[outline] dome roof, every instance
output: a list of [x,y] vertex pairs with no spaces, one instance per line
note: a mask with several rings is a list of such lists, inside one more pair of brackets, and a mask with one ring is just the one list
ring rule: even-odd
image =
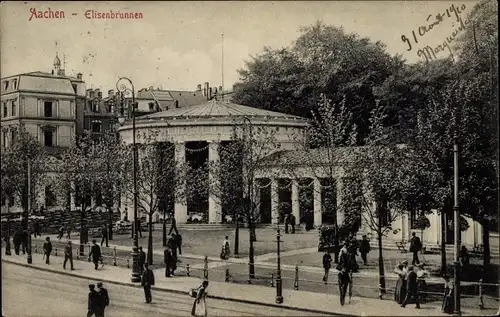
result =
[[61,64],[61,62],[57,54],[56,55],[56,56],[53,63],[54,66],[60,66]]
[[270,111],[252,107],[216,100],[211,100],[201,104],[173,109],[146,115],[140,117],[137,119],[158,119],[180,117],[220,117],[218,118],[227,117],[256,117],[280,119],[297,120],[307,121],[307,119],[305,118],[286,114],[278,112]]

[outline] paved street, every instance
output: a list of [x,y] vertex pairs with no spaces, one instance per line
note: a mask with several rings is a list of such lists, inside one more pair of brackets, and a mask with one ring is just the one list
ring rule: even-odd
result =
[[[7,317],[42,316],[81,316],[86,314],[87,304],[88,283],[93,281],[72,277],[64,276],[9,264],[2,263],[2,290],[3,316]],[[106,312],[106,316],[114,317],[133,316],[189,316],[193,300],[187,296],[172,293],[158,292],[153,292],[153,304],[147,306],[144,302],[144,297],[142,289],[112,284],[106,285],[110,293],[111,303]],[[308,314],[303,312],[211,299],[207,299],[209,316],[316,316],[319,314]]]

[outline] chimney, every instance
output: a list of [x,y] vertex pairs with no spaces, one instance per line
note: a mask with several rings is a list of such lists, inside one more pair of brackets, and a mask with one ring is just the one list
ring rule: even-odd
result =
[[108,97],[114,97],[114,90],[112,89],[110,90],[108,90]]
[[54,75],[54,70],[53,71],[52,69],[51,74]]
[[79,80],[83,80],[82,79],[83,74],[82,73],[78,73],[77,75],[77,79]]
[[218,91],[221,95],[222,93],[222,86],[219,86]]
[[201,91],[202,90],[202,86],[203,85],[199,84],[197,86],[197,91]]
[[87,89],[88,98],[90,99],[94,99],[95,95],[95,91],[93,89],[89,89],[88,91]]
[[209,100],[210,91],[210,87],[209,82],[205,82],[204,84],[205,88],[204,90],[205,92],[204,96],[208,98],[206,99]]
[[212,99],[213,93],[212,87],[209,87],[209,94],[207,99],[210,100]]

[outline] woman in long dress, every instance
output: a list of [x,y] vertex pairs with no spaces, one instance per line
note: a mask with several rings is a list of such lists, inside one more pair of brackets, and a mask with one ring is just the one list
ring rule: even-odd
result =
[[399,304],[402,304],[406,296],[406,283],[407,265],[407,261],[402,261],[396,268],[394,271],[398,276],[398,281],[397,279],[394,297],[395,301]]
[[197,289],[197,295],[195,301],[194,301],[191,313],[192,316],[207,316],[206,297],[207,293],[206,290],[209,284],[209,282],[207,281],[203,281],[202,285]]
[[448,274],[444,274],[445,284],[445,291],[443,299],[442,310],[443,313],[452,314],[454,309],[454,299],[453,295],[454,289],[454,283],[450,278]]

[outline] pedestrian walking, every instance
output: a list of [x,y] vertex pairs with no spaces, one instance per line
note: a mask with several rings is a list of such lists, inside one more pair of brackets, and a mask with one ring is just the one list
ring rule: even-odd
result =
[[409,300],[413,299],[414,300],[416,304],[416,308],[419,309],[420,307],[420,301],[417,280],[417,275],[412,266],[408,267],[407,282],[406,296],[402,304],[400,306],[404,308],[407,305]]
[[52,250],[52,244],[50,240],[50,237],[46,237],[46,240],[43,245],[43,250],[46,264],[50,264],[50,257]]
[[99,246],[100,245],[97,245],[95,238],[93,241],[92,239],[93,246],[92,244],[91,250],[88,257],[89,257],[89,261],[92,257],[92,262],[94,263],[95,269],[96,270],[98,270],[98,264],[102,257],[101,250]]
[[72,247],[72,243],[71,240],[69,240],[66,245],[64,251],[64,257],[63,268],[66,269],[66,264],[69,259],[71,270],[74,270],[73,259]]
[[70,240],[71,240],[71,235],[72,229],[70,225],[67,230],[67,239]]
[[165,277],[171,277],[171,266],[173,258],[172,251],[171,253],[171,248],[168,246],[167,246],[164,251],[164,255],[165,273]]
[[22,233],[20,229],[18,228],[15,233],[13,238],[13,242],[15,251],[15,254],[18,255],[20,254],[20,247],[22,243]]
[[87,317],[91,317],[94,316],[99,317],[100,302],[100,298],[99,295],[95,289],[95,285],[93,284],[89,284],[88,304],[88,308]]
[[323,261],[324,274],[323,281],[326,285],[327,283],[328,278],[330,267],[331,269],[332,258],[328,249],[327,249],[324,254],[323,257]]
[[146,303],[151,303],[152,299],[151,288],[155,283],[154,275],[153,271],[149,269],[148,263],[145,263],[144,266],[145,269],[142,276],[141,286],[142,285],[144,290]]
[[106,244],[105,242],[106,247],[109,247],[108,242],[108,229],[106,225],[103,225],[102,229],[101,230],[102,238],[100,246],[101,245],[102,247],[105,240]]
[[209,283],[208,281],[203,281],[202,285],[196,290],[196,298],[194,302],[192,307],[191,314],[193,316],[207,316],[207,312],[206,301],[207,290]]
[[221,259],[226,260],[229,258],[230,252],[230,247],[229,240],[228,236],[225,236],[225,238],[222,244],[221,252],[220,257]]
[[285,217],[284,221],[285,225],[285,234],[288,234],[288,227],[290,223],[289,214],[286,214]]
[[173,230],[174,232],[178,235],[179,233],[176,224],[175,214],[172,212],[171,214],[170,212],[171,226],[168,235],[171,235]]
[[295,233],[296,219],[296,217],[292,214],[290,215],[290,219],[291,233],[293,234]]
[[140,246],[139,249],[139,270],[141,274],[142,274],[144,270],[144,266],[146,262],[146,254],[143,250],[142,246]]
[[179,256],[180,255],[182,255],[182,236],[180,234],[176,234],[175,237],[174,241],[175,241],[176,246],[178,249]]
[[103,283],[102,282],[98,282],[97,285],[98,290],[97,291],[100,296],[100,307],[99,311],[100,317],[104,317],[105,315],[105,308],[110,305],[108,304],[110,303],[109,296],[107,289],[103,287]]
[[347,290],[351,282],[349,273],[345,267],[342,267],[338,274],[338,279],[340,295],[340,304],[343,306],[345,302],[345,297],[347,293]]
[[63,238],[64,233],[65,229],[64,226],[61,226],[59,229],[57,239],[59,240]]
[[368,240],[366,235],[362,235],[362,240],[359,246],[359,251],[364,264],[365,265],[367,265],[367,254],[370,252],[371,248]]
[[414,253],[413,254],[412,265],[415,265],[420,263],[418,256],[418,252],[422,249],[422,245],[421,241],[419,237],[417,237],[415,232],[412,232],[412,237],[410,241],[410,252]]
[[396,273],[398,277],[396,284],[394,296],[394,300],[399,304],[401,305],[403,302],[406,296],[406,286],[407,268],[408,262],[405,260],[398,264],[394,271],[394,273]]

